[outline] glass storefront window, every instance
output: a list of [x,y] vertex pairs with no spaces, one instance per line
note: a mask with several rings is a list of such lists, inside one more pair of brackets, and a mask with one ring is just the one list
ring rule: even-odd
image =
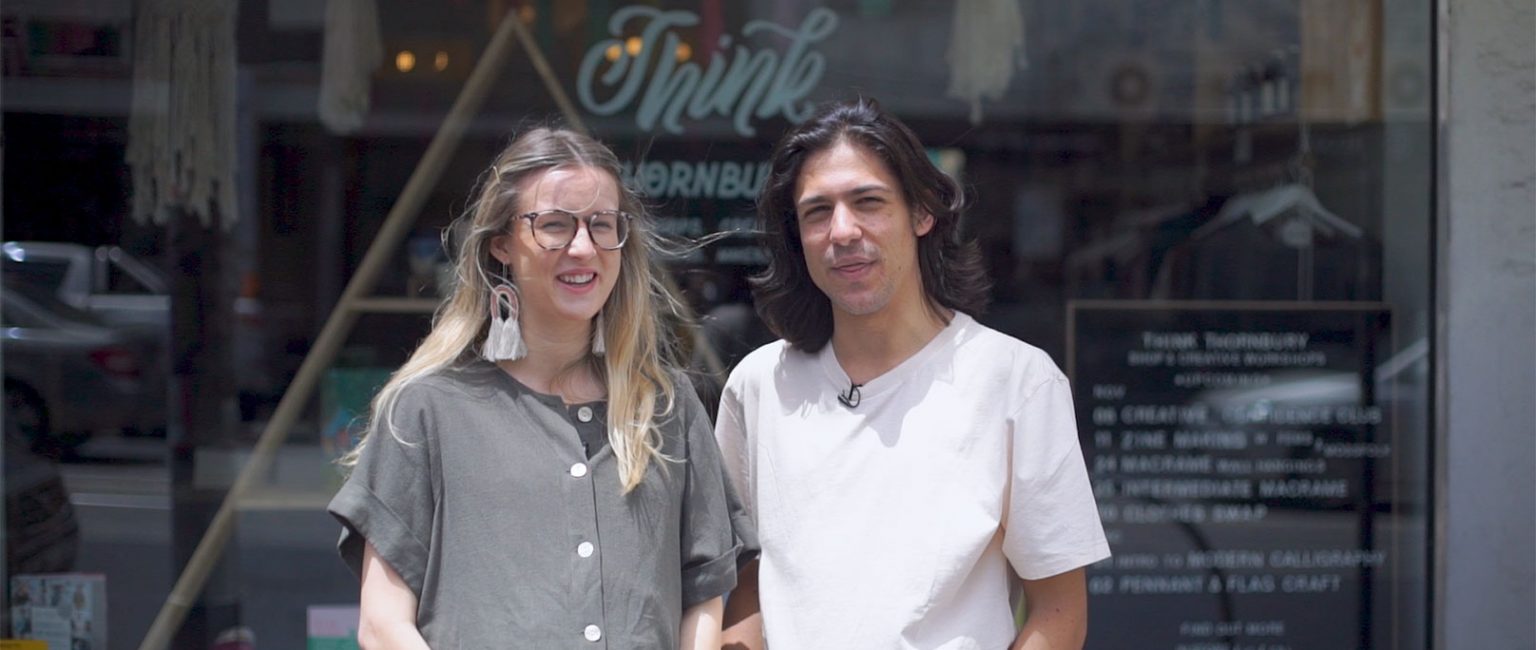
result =
[[[753,314],[747,278],[765,262],[753,225],[753,201],[776,137],[820,101],[868,95],[905,120],[972,197],[964,228],[980,242],[996,285],[983,323],[1044,349],[1071,375],[1082,441],[1115,557],[1090,569],[1091,648],[1427,648],[1430,640],[1432,231],[1434,178],[1432,3],[1416,0],[906,2],[497,0],[449,3],[377,2],[377,22],[347,31],[318,3],[278,0],[236,3],[232,113],[217,121],[232,130],[233,226],[190,237],[168,225],[135,222],[131,150],[134,88],[135,5],[127,0],[9,3],[4,7],[5,241],[78,243],[98,263],[117,249],[172,278],[153,329],[203,317],[221,321],[205,353],[175,347],[143,365],[167,403],[157,424],[102,422],[67,432],[46,391],[12,375],[15,341],[6,338],[6,419],[80,438],[36,461],[51,494],[67,491],[73,558],[8,568],[104,574],[111,648],[138,645],[221,494],[230,484],[505,16],[518,18],[574,116],[625,160],[625,182],[645,192],[666,232],[686,237],[731,233],[671,265],[714,353],[693,352],[706,403],[722,379],[705,359],[717,357],[725,369],[772,336]],[[356,583],[334,555],[335,526],[322,507],[339,479],[331,464],[370,388],[422,337],[443,284],[437,240],[496,151],[520,128],[562,118],[562,107],[519,40],[417,211],[373,292],[375,309],[359,317],[268,473],[237,516],[234,536],[194,618],[217,631],[243,623],[268,647],[299,647],[310,606],[356,604]],[[376,26],[378,63],[352,78],[353,112],[320,120],[324,53],[333,45],[366,61]],[[206,360],[229,378],[197,431],[173,420],[191,398],[176,359]],[[187,243],[218,254],[199,290],[186,282]],[[74,308],[107,310],[112,296],[86,289]],[[174,306],[190,299],[215,306],[204,317]],[[23,273],[7,258],[6,283]]]

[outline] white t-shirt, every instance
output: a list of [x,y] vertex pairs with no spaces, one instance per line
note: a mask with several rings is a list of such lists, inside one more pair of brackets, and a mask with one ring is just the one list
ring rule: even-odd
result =
[[1004,649],[1015,633],[1009,601],[1010,569],[1026,579],[1048,578],[1110,556],[1079,446],[1068,381],[1044,352],[956,313],[950,324],[914,356],[861,387],[861,403],[850,409],[836,398],[851,385],[829,345],[815,355],[798,351],[779,341],[755,350],[736,367],[725,387],[716,430],[728,473],[755,519],[761,539],[760,598],[767,639],[773,650],[840,648]]

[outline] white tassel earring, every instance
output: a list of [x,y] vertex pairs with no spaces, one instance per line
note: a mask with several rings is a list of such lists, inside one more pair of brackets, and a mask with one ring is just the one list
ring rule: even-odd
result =
[[483,349],[483,356],[490,361],[515,360],[525,357],[527,353],[527,346],[521,335],[519,319],[520,301],[516,288],[503,277],[500,283],[491,289],[490,312],[491,319]]
[[595,332],[591,348],[593,354],[597,356],[604,356],[606,349],[604,331],[604,319],[601,310],[594,320]]

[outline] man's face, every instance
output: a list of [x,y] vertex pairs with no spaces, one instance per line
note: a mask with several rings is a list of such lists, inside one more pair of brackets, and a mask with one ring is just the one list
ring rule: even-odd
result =
[[917,240],[932,228],[932,216],[913,214],[893,174],[880,158],[863,146],[845,139],[806,158],[793,192],[800,239],[812,281],[830,300],[837,318],[900,314],[904,309],[921,309],[923,297],[917,258]]

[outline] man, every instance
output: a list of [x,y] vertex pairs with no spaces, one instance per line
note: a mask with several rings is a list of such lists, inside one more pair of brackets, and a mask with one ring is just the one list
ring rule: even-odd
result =
[[[963,199],[958,184],[932,165],[912,131],[867,99],[828,106],[786,135],[775,149],[758,208],[771,263],[753,286],[759,312],[781,340],[754,351],[734,370],[724,391],[716,432],[732,481],[757,523],[762,551],[728,601],[726,647],[782,650],[843,648],[1078,648],[1085,642],[1087,605],[1083,567],[1109,555],[1080,450],[1067,380],[1042,351],[976,323],[970,315],[985,306],[988,286],[976,247],[957,234]],[[1021,577],[1028,620],[1016,631],[1009,596],[1014,574]]]

